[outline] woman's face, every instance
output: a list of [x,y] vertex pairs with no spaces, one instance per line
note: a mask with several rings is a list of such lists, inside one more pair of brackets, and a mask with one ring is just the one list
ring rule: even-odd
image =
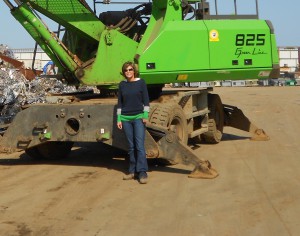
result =
[[126,79],[130,79],[134,78],[134,68],[132,66],[128,66],[123,72],[126,78]]

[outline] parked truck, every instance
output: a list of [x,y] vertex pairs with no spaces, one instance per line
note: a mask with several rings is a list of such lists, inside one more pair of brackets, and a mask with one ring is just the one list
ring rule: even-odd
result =
[[[262,79],[277,78],[279,71],[278,56],[273,26],[270,21],[258,19],[258,12],[251,15],[239,15],[234,0],[234,15],[219,15],[216,0],[213,14],[209,2],[202,0],[185,1],[175,0],[154,0],[150,2],[140,3],[133,7],[122,11],[106,11],[96,14],[96,5],[109,6],[114,1],[93,1],[93,8],[83,0],[56,1],[36,0],[4,0],[14,18],[20,23],[57,66],[64,82],[71,84],[96,86],[100,91],[100,97],[93,98],[80,96],[62,96],[57,104],[38,104],[25,107],[14,119],[0,141],[0,152],[5,153],[23,150],[31,157],[49,159],[66,157],[75,142],[101,142],[126,151],[127,147],[122,131],[116,128],[116,97],[118,83],[122,80],[121,67],[125,61],[133,61],[138,65],[140,76],[146,81],[151,102],[145,142],[147,158],[161,158],[171,163],[181,163],[195,166],[190,177],[213,178],[219,174],[211,167],[210,161],[199,159],[187,144],[189,140],[203,141],[214,144],[221,141],[224,126],[232,126],[252,133],[254,139],[267,141],[268,137],[263,130],[258,128],[236,107],[222,104],[219,95],[213,93],[213,88],[165,88],[164,84],[188,83],[230,80]],[[54,34],[41,18],[41,14],[59,24],[59,30]],[[257,0],[254,8],[258,9]]]

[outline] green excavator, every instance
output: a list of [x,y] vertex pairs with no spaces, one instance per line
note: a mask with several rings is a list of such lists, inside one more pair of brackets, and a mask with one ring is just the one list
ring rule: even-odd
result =
[[[258,2],[254,1],[255,14],[245,15],[238,14],[237,1],[234,0],[234,13],[229,15],[219,15],[217,1],[193,0],[155,0],[147,2],[115,2],[129,7],[123,10],[103,11],[97,16],[96,5],[102,5],[105,9],[109,6],[116,6],[113,1],[93,1],[93,7],[89,6],[85,0],[14,0],[4,0],[14,18],[20,23],[57,66],[59,70],[60,79],[69,84],[97,86],[101,95],[88,98],[74,95],[62,96],[57,104],[38,104],[25,107],[16,116],[0,140],[0,152],[5,153],[23,150],[33,158],[53,159],[67,157],[74,143],[87,142],[101,142],[126,151],[127,146],[122,132],[116,128],[116,100],[114,96],[117,92],[117,86],[122,79],[121,66],[125,61],[134,61],[139,69],[139,76],[146,81],[151,102],[145,142],[147,157],[163,159],[170,163],[181,163],[195,166],[190,177],[201,178],[215,178],[218,174],[209,161],[199,159],[187,144],[191,140],[200,142],[217,143],[221,141],[224,125],[247,131],[253,134],[252,139],[267,141],[268,137],[263,130],[258,128],[236,107],[222,104],[220,97],[213,93],[213,88],[172,87],[173,84],[186,84],[197,82],[277,78],[279,73],[279,63],[273,26],[270,21],[258,19]],[[56,22],[59,26],[56,32],[50,30],[40,15]]]

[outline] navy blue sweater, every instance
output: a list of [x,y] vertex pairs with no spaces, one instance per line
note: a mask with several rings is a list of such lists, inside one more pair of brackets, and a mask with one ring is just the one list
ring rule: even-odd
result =
[[131,82],[127,82],[127,80],[124,80],[120,82],[119,87],[118,96],[117,115],[133,116],[144,113],[145,112],[149,112],[149,99],[148,92],[146,84],[144,80],[136,77],[136,81]]

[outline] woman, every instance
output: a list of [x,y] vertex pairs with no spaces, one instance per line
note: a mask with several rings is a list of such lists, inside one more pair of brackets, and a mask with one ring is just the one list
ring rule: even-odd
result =
[[140,183],[144,184],[147,183],[148,174],[147,176],[148,167],[144,145],[145,137],[145,125],[148,118],[149,108],[149,98],[146,83],[141,79],[137,77],[138,72],[133,62],[125,62],[122,67],[122,73],[126,80],[121,81],[119,85],[117,113],[117,127],[124,130],[129,146],[128,155],[129,153],[129,173],[123,177],[123,180],[130,180],[137,177]]

